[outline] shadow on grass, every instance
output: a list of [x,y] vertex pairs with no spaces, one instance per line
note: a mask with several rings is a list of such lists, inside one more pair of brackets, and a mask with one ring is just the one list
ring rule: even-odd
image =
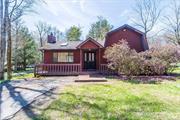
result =
[[[137,119],[142,119],[142,116],[146,116],[146,112],[161,112],[165,110],[166,110],[166,106],[165,106],[161,103],[155,100],[150,100],[139,97],[132,95],[129,96],[125,99],[115,99],[99,97],[82,95],[78,95],[68,92],[60,95],[60,98],[52,103],[49,107],[45,109],[43,113],[34,120],[49,120],[58,119],[58,117],[62,119],[89,119],[113,120],[117,120],[122,119],[120,120]],[[141,115],[138,114],[140,113]]]

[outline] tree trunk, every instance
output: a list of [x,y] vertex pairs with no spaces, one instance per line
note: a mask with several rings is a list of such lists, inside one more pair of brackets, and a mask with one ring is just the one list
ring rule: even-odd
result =
[[0,45],[1,44],[0,48],[1,46],[1,51],[0,55],[1,53],[0,60],[1,60],[0,63],[0,79],[4,79],[4,65],[5,61],[6,47],[6,40],[7,36],[6,38],[7,30],[7,25],[8,15],[8,11],[9,1],[7,0],[5,0],[3,4],[3,0],[1,0],[1,25],[2,23],[1,28],[1,41]]
[[16,34],[15,43],[15,47],[14,60],[14,70],[17,71],[17,51],[18,45],[17,47],[18,37],[19,37],[18,34],[19,32],[18,27],[18,23],[16,23]]
[[4,65],[3,60],[3,29],[4,23],[3,25],[4,21],[3,17],[4,19],[3,14],[3,0],[1,0],[0,3],[0,38],[1,36],[0,41],[0,80],[4,79],[4,70],[3,63]]
[[23,70],[26,71],[26,65],[27,67],[26,63],[26,59],[24,59],[23,66]]
[[11,31],[11,22],[9,18],[8,23],[8,32],[7,30],[8,36],[8,42],[7,40],[8,44],[7,49],[8,47],[7,52],[7,77],[9,81],[12,77],[12,44]]
[[26,70],[26,51],[24,47],[23,54],[24,58],[23,56],[24,59],[23,60],[23,70]]

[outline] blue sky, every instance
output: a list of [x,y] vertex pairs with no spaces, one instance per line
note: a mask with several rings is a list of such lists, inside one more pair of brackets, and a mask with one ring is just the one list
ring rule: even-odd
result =
[[[133,13],[132,8],[135,2],[135,0],[45,0],[47,4],[43,4],[36,6],[36,10],[38,14],[31,13],[30,15],[22,17],[25,22],[25,23],[31,30],[35,30],[34,26],[38,21],[42,21],[46,22],[55,26],[63,32],[67,30],[70,26],[74,25],[78,25],[82,27],[83,35],[84,36],[87,34],[91,24],[97,20],[97,16],[102,16],[104,17],[116,28],[124,24],[128,24],[133,25],[132,21],[133,17]],[[162,0],[167,2],[169,0]],[[155,28],[155,30],[157,29],[159,28]]]

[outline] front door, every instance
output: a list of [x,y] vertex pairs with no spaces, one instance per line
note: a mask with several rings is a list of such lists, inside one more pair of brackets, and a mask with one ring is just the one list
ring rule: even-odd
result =
[[85,51],[84,54],[84,69],[87,70],[91,70],[96,69],[96,52],[95,51],[91,52],[93,51]]

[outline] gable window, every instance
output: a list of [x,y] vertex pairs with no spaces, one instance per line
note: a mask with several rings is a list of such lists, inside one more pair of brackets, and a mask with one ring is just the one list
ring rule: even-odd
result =
[[74,62],[74,59],[73,52],[54,52],[53,55],[53,62]]

